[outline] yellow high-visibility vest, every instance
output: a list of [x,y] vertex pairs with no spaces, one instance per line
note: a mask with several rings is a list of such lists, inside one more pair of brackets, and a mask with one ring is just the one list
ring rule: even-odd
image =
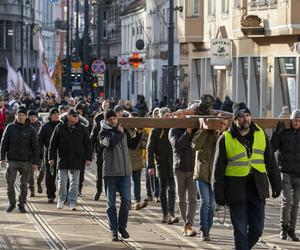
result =
[[242,177],[247,176],[250,172],[251,168],[255,168],[258,171],[262,173],[266,173],[266,168],[264,160],[264,154],[266,147],[266,139],[263,131],[260,127],[259,130],[254,132],[254,140],[252,148],[252,154],[250,158],[248,158],[247,151],[244,145],[241,144],[237,139],[232,137],[232,135],[228,131],[224,132],[225,138],[225,144],[228,161],[225,171],[225,176]]

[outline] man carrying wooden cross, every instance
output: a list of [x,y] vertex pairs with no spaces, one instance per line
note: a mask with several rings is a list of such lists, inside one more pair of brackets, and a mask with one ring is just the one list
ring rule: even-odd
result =
[[233,106],[233,121],[229,130],[223,133],[217,143],[214,164],[214,183],[215,199],[217,204],[223,206],[229,204],[231,220],[234,228],[235,250],[247,250],[252,248],[256,243],[263,232],[265,212],[265,199],[269,197],[268,178],[272,188],[272,197],[275,198],[279,197],[281,190],[281,183],[279,170],[269,141],[264,131],[251,121],[251,112],[244,103],[238,103]]

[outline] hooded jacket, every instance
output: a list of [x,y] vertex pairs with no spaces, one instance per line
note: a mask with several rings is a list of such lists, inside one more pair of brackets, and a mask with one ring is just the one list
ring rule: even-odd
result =
[[38,164],[38,145],[37,136],[34,129],[30,124],[29,119],[26,119],[25,125],[19,124],[16,120],[8,125],[5,130],[1,142],[1,160],[5,160],[7,155],[8,161],[27,161],[31,162],[36,165]]
[[135,138],[131,138],[126,129],[123,133],[117,130],[117,128],[113,128],[108,125],[105,120],[101,120],[101,130],[99,136],[99,143],[103,150],[103,177],[112,176],[131,176],[132,172],[132,167],[129,155],[128,147],[132,148],[136,148],[141,138],[141,134],[136,134]]

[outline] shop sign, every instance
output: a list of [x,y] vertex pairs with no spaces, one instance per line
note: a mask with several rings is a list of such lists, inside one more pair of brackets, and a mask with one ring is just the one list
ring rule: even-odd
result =
[[231,63],[231,40],[229,39],[212,39],[211,42],[211,65],[230,65]]

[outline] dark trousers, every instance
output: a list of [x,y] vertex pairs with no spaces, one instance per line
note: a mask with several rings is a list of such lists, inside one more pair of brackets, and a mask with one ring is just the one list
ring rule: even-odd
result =
[[252,248],[256,244],[263,232],[264,227],[265,207],[265,200],[259,199],[258,195],[256,190],[249,190],[246,195],[246,199],[244,203],[237,205],[230,205],[230,211],[231,221],[234,228],[235,248],[237,250],[248,250]]
[[174,216],[175,199],[176,195],[175,190],[175,182],[174,177],[159,177],[160,187],[160,192],[161,206],[163,213],[164,217],[165,216],[169,214],[173,216]]
[[80,171],[79,182],[79,190],[82,190],[83,184],[84,182],[85,168],[84,166],[83,169],[82,167]]
[[[46,164],[46,180],[45,178],[46,190],[47,198],[50,199],[50,198],[54,199],[56,197],[55,192],[56,194],[56,175],[57,171],[55,166],[55,169],[53,175],[52,175],[50,170],[50,166],[47,161]],[[56,166],[56,163],[55,165]]]
[[134,185],[134,196],[136,203],[142,202],[141,201],[141,172],[142,170],[141,169],[139,170],[132,171],[132,178]]
[[18,171],[20,175],[20,187],[19,202],[20,206],[24,206],[26,202],[27,192],[27,186],[31,173],[32,166],[31,162],[11,161],[9,161],[8,164],[6,171],[6,175],[5,175],[7,183],[7,193],[10,205],[11,204],[16,204],[15,191],[15,182],[17,174]]
[[[39,172],[37,176],[37,183],[40,183],[41,184],[45,175],[45,167],[44,163],[40,162],[39,165]],[[31,175],[29,181],[29,187],[30,189],[34,189],[34,181],[35,183],[34,176],[34,172],[35,171],[31,170]]]
[[[153,197],[152,191],[153,193],[154,191],[154,196],[157,197],[159,197],[159,182],[158,177],[153,176],[149,176],[148,173],[147,169],[145,172],[146,178],[146,188],[147,196],[149,197]],[[151,186],[152,188],[154,190],[151,190]]]
[[96,186],[97,192],[102,193],[103,181],[102,167],[103,163],[102,159],[97,156],[97,160],[96,162],[97,166],[96,181]]

